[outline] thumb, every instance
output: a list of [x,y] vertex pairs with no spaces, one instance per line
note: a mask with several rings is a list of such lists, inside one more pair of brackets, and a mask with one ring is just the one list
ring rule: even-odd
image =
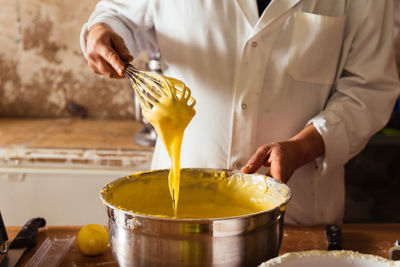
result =
[[122,59],[127,61],[129,62],[133,60],[133,58],[126,46],[124,40],[117,34],[115,33],[111,35],[112,44],[113,44],[115,50]]
[[248,162],[245,166],[241,168],[241,172],[245,174],[249,174],[253,173],[258,170],[260,166],[257,167],[257,166],[253,164]]

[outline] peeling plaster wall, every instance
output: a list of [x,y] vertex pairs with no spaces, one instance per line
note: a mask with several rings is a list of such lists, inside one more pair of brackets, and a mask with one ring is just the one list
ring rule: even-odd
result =
[[131,92],[127,81],[104,79],[92,73],[89,69],[79,47],[79,36],[81,28],[94,8],[97,0],[74,1],[52,0],[32,0],[28,1],[16,0],[8,1],[0,0],[1,9],[0,16],[0,36],[1,40],[0,61],[0,117],[69,117],[74,114],[67,111],[66,106],[68,101],[85,107],[90,118],[118,119],[133,118],[133,112]]
[[[0,36],[1,40],[0,61],[0,117],[69,117],[74,115],[66,109],[66,103],[71,102],[85,107],[90,118],[116,119],[133,118],[134,114],[130,89],[127,81],[104,79],[92,73],[87,66],[79,47],[79,36],[82,24],[87,20],[98,0],[86,0],[82,1],[74,0],[67,1],[59,0],[32,0],[28,1],[16,0],[0,0],[1,9],[0,16]],[[397,62],[400,67],[400,0],[395,0]]]

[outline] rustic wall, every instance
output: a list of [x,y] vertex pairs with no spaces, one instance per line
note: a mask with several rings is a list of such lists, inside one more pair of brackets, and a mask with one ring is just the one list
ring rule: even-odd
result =
[[[0,117],[68,117],[74,115],[66,109],[68,103],[73,103],[83,106],[88,112],[88,116],[92,118],[133,118],[132,102],[129,85],[124,81],[118,81],[100,78],[90,72],[82,55],[79,46],[79,37],[81,26],[87,19],[98,0],[32,0],[28,1],[16,0],[0,0],[1,9],[0,16],[0,36],[1,40],[0,61]],[[397,30],[396,45],[398,50],[397,59],[400,66],[400,0],[396,0],[396,18]]]
[[0,0],[1,5],[0,20],[0,36],[1,40],[0,61],[0,117],[68,117],[73,115],[66,108],[68,102],[83,106],[87,111],[90,118],[133,118],[133,112],[130,88],[126,81],[104,79],[91,73],[81,53],[79,45],[79,36],[82,25],[87,19],[97,2],[96,0],[72,0],[68,1],[58,0],[32,0],[28,1],[16,0],[9,1]]

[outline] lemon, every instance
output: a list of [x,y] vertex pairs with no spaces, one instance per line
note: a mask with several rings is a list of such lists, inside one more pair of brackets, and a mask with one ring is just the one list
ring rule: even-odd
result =
[[80,228],[82,229],[78,232],[77,239],[78,245],[80,249],[84,254],[92,256],[92,255],[96,255],[100,254],[105,251],[108,247],[109,239],[108,234],[104,227],[97,224],[88,224]]

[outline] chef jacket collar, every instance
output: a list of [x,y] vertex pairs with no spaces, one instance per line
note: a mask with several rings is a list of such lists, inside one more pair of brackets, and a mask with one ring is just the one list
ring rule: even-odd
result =
[[257,34],[261,30],[270,24],[279,17],[294,6],[302,0],[273,0],[269,5],[264,12],[260,18],[258,12],[257,1],[239,0],[235,0],[242,13],[246,18],[248,23],[253,29],[253,36]]

